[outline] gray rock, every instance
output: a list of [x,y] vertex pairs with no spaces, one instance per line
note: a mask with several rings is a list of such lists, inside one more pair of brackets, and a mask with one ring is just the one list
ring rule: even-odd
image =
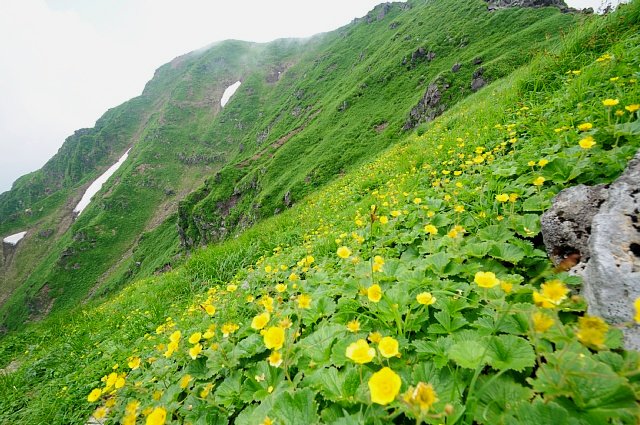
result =
[[488,10],[491,11],[504,8],[517,7],[531,7],[535,8],[540,7],[549,7],[547,6],[557,7],[562,10],[570,9],[563,0],[485,0],[488,4]]
[[[592,220],[592,232],[589,241],[590,258],[583,273],[583,293],[589,305],[589,314],[600,316],[609,322],[615,324],[633,321],[634,311],[633,303],[640,295],[640,150],[629,164],[627,170],[608,188],[608,197]],[[623,329],[626,349],[640,350],[640,326]]]
[[424,95],[418,103],[410,112],[409,117],[403,128],[404,130],[408,130],[414,128],[421,122],[427,122],[433,120],[445,110],[445,106],[440,103],[442,95],[437,83],[431,83],[428,87]]
[[483,87],[487,84],[486,80],[483,79],[485,78],[479,77],[478,78],[474,78],[471,83],[471,90],[475,92],[476,91]]
[[606,186],[600,185],[591,187],[583,185],[578,185],[561,191],[554,199],[552,207],[542,215],[541,220],[543,240],[548,254],[553,263],[557,266],[570,255],[578,254],[583,263],[591,257],[588,243],[591,230],[591,223],[607,195]]
[[462,65],[459,63],[455,63],[451,69],[451,72],[456,73],[461,69]]

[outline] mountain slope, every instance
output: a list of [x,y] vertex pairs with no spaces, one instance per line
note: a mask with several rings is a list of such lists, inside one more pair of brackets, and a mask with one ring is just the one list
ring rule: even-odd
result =
[[[11,191],[0,196],[0,231],[5,234],[29,229],[29,233],[0,275],[0,319],[6,328],[17,329],[22,322],[65,309],[81,301],[116,290],[132,280],[174,267],[180,255],[178,240],[188,248],[218,240],[290,206],[309,193],[402,138],[406,130],[432,119],[483,85],[508,74],[550,43],[578,17],[553,8],[531,9],[507,9],[489,13],[484,2],[441,1],[383,4],[364,18],[338,30],[305,41],[285,40],[264,44],[229,41],[180,57],[159,69],[140,97],[108,112],[93,129],[78,131],[42,170],[19,180]],[[130,146],[130,157],[77,220],[72,221],[72,209],[85,187]],[[225,88],[237,80],[243,83],[225,109],[218,104]]]
[[[10,423],[85,423],[91,413],[108,421],[142,423],[386,423],[633,424],[637,422],[639,354],[621,349],[620,330],[586,315],[577,277],[553,271],[541,244],[539,216],[559,191],[570,185],[612,182],[640,147],[637,127],[640,99],[637,66],[640,55],[640,4],[636,1],[609,17],[593,17],[527,66],[453,106],[421,133],[410,133],[397,144],[284,211],[223,242],[198,251],[172,272],[135,282],[117,295],[62,313],[0,339],[0,363],[17,370],[0,377],[0,421]],[[534,293],[553,296],[554,306],[536,305]],[[348,347],[360,339],[374,351],[353,352]],[[383,368],[392,385],[375,384]],[[590,135],[596,144],[585,150],[578,143]],[[589,122],[592,129],[581,130],[577,125]]]

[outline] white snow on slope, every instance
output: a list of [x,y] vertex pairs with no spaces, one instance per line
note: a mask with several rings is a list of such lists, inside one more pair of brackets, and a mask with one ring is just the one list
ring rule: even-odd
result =
[[88,206],[91,201],[92,197],[100,190],[103,185],[118,169],[124,162],[127,158],[130,150],[129,148],[123,155],[120,159],[92,183],[85,192],[82,198],[73,211],[79,214]]
[[239,87],[240,87],[241,83],[242,82],[238,81],[225,89],[225,90],[222,97],[220,102],[222,107],[224,107]]
[[24,231],[9,236],[4,238],[2,242],[7,243],[13,245],[17,245],[17,244],[27,233],[28,232]]

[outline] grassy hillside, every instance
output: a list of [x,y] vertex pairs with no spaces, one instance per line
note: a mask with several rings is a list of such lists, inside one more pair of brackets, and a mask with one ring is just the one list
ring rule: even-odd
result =
[[471,424],[636,424],[638,415],[640,355],[621,349],[621,330],[585,314],[579,278],[553,271],[541,244],[539,216],[561,189],[578,183],[593,184],[613,181],[640,147],[639,114],[640,3],[636,1],[607,17],[593,17],[524,67],[456,104],[441,116],[383,152],[373,161],[365,162],[282,213],[258,223],[236,237],[194,252],[182,266],[162,275],[140,280],[103,302],[93,301],[0,339],[0,363],[17,370],[0,376],[0,420],[4,423],[84,423],[91,414],[105,423],[372,424],[392,423]]
[[[305,40],[279,40],[265,45],[230,40],[180,57],[158,69],[141,96],[109,111],[92,129],[81,130],[69,138],[57,155],[41,170],[19,180],[12,191],[0,196],[0,234],[29,230],[11,262],[0,267],[0,329],[17,330],[22,324],[117,290],[128,283],[175,267],[181,259],[180,243],[189,249],[222,239],[284,209],[405,137],[409,129],[423,125],[481,87],[506,75],[555,42],[563,30],[584,18],[551,8],[506,9],[489,14],[483,1],[450,0],[435,2],[416,1],[379,6],[366,17],[337,30]],[[129,147],[133,147],[128,160],[76,221],[71,212],[86,186]],[[240,79],[242,86],[223,110],[218,103],[225,88]]]

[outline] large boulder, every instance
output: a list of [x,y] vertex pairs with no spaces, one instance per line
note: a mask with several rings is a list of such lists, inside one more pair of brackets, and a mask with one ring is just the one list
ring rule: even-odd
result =
[[[555,264],[560,264],[570,256],[576,256],[580,263],[572,270],[583,277],[582,292],[589,305],[588,314],[600,316],[614,324],[632,324],[634,314],[634,300],[640,297],[640,151],[638,151],[623,174],[611,184],[589,187],[582,185],[563,190],[554,200],[554,204],[542,217],[542,232],[547,251]],[[626,349],[640,350],[640,326],[623,326]]]

